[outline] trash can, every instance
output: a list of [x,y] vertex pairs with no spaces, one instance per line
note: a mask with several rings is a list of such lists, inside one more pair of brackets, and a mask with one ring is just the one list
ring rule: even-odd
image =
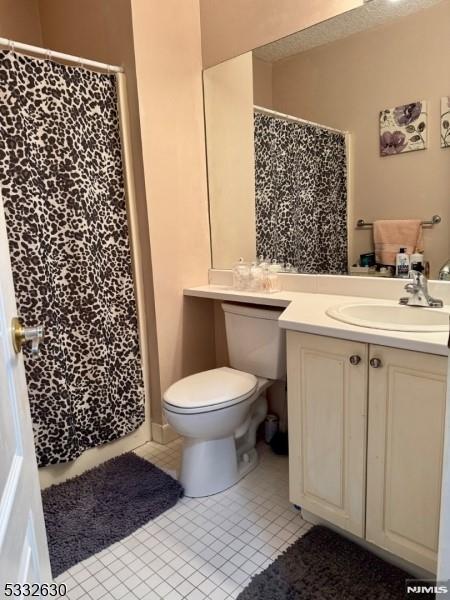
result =
[[273,414],[267,414],[265,421],[265,442],[269,445],[274,435],[278,432],[279,424],[279,417]]

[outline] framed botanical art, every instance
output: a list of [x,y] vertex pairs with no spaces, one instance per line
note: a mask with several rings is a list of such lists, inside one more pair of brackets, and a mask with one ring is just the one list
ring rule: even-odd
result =
[[380,156],[387,156],[419,150],[424,150],[427,146],[427,105],[426,101],[418,101],[398,106],[380,111]]
[[444,148],[450,147],[450,96],[446,96],[441,98],[441,147]]

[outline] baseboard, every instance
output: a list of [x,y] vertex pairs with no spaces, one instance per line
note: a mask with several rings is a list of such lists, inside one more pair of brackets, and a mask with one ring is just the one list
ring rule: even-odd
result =
[[164,424],[152,423],[152,441],[162,444],[167,444],[173,441],[179,437],[169,424]]

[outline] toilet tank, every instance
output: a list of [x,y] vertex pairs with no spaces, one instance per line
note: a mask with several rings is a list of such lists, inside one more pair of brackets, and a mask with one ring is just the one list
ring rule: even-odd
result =
[[222,308],[225,314],[225,322],[230,366],[238,370],[244,371],[258,376],[274,380],[284,378],[286,374],[286,354],[285,331],[279,327],[278,319],[284,309],[268,307],[264,308],[246,305],[226,303],[222,303]]

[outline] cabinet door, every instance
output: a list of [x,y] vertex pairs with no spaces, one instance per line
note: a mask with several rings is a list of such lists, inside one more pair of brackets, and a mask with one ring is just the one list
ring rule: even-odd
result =
[[403,558],[432,572],[436,570],[438,540],[446,387],[446,358],[432,355],[383,347],[370,346],[370,359],[380,359],[381,365],[369,368],[369,410],[367,488],[367,513],[366,536],[369,541]]
[[[364,536],[365,476],[366,448],[367,365],[368,349],[366,344],[301,333],[287,332],[288,381],[289,450],[290,500],[318,516],[360,537]],[[359,364],[351,364],[351,356],[360,358]]]

